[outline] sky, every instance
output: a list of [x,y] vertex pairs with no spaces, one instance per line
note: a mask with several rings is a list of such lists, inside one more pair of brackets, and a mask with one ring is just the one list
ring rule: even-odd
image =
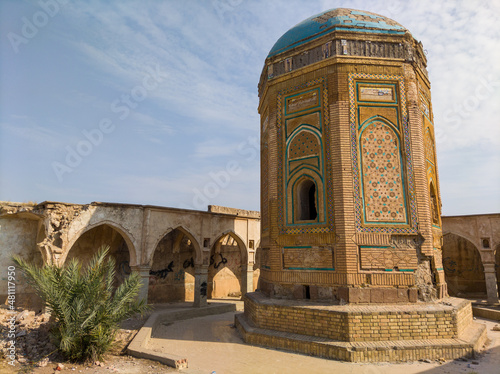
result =
[[323,11],[339,7],[366,10],[392,18],[407,28],[423,44],[427,54],[434,116],[439,176],[444,215],[500,213],[500,1],[439,1],[431,0],[403,1],[193,0],[138,1],[0,0],[0,200],[23,202],[58,201],[83,204],[95,201],[165,206],[203,210],[212,204],[259,211],[260,199],[259,123],[257,85],[266,56],[279,37],[300,21]]

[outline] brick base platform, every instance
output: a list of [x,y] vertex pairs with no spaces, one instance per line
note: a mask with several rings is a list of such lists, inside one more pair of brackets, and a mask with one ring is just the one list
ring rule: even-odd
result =
[[256,292],[245,295],[245,313],[235,316],[235,324],[246,342],[250,344],[276,348],[333,359],[357,362],[410,361],[409,360],[470,357],[482,347],[486,338],[486,331],[484,325],[472,323],[472,309],[469,301],[455,298],[447,298],[439,303],[423,303],[403,305],[330,305],[301,301],[281,300],[271,299]]

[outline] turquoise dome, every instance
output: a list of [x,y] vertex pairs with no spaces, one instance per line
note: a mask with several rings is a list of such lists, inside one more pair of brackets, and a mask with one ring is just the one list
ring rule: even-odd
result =
[[313,16],[305,20],[288,30],[275,44],[269,53],[268,58],[313,40],[328,33],[339,30],[345,31],[396,34],[404,34],[407,30],[396,22],[386,17],[369,12],[343,8],[339,8],[329,10]]

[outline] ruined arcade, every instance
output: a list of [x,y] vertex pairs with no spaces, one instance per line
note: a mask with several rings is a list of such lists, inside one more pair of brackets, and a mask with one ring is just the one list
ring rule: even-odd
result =
[[[102,245],[109,246],[111,255],[115,260],[117,281],[121,282],[132,272],[138,273],[143,281],[139,297],[152,304],[191,301],[195,307],[207,306],[207,299],[236,296],[255,289],[259,270],[254,271],[255,250],[258,246],[259,220],[258,212],[209,205],[208,211],[201,211],[142,205],[109,203],[73,204],[54,202],[43,202],[39,204],[0,202],[0,247],[10,249],[0,253],[0,261],[8,262],[12,255],[18,254],[38,265],[50,264],[65,265],[74,257],[86,264]],[[19,293],[17,305],[40,311],[42,302],[28,285],[23,283],[18,285]],[[6,300],[8,295],[0,293],[1,300]],[[0,280],[6,289],[6,278]]]
[[237,317],[236,324],[247,342],[331,358],[352,361],[394,361],[425,358],[454,358],[472,354],[485,339],[485,330],[473,324],[470,301],[448,298],[442,262],[442,236],[438,174],[435,154],[434,131],[430,88],[423,46],[403,26],[388,18],[368,12],[348,9],[334,9],[309,18],[289,30],[276,42],[266,59],[259,84],[261,127],[261,269],[258,292],[245,295],[245,314]]

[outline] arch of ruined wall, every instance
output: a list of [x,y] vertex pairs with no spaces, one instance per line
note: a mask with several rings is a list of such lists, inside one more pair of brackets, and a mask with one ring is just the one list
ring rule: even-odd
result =
[[445,274],[448,292],[450,296],[459,297],[484,298],[486,294],[486,285],[484,271],[484,267],[482,263],[480,252],[472,242],[461,236],[452,233],[448,233],[443,236],[442,255],[442,261]]
[[201,264],[203,261],[203,255],[202,248],[199,243],[199,238],[197,239],[193,233],[191,233],[189,229],[181,225],[175,227],[169,227],[163,232],[155,238],[153,245],[150,245],[145,255],[146,259],[142,262],[148,263],[150,266],[152,263],[155,251],[163,238],[174,231],[179,230],[183,235],[188,237],[191,241],[193,245],[195,254],[194,260],[196,264]]
[[486,214],[482,215],[452,216],[442,216],[443,235],[450,234],[457,235],[466,239],[472,243],[479,252],[484,269],[487,297],[489,303],[497,303],[499,300],[498,293],[496,267],[500,267],[500,263],[496,264],[495,257],[495,250],[500,244],[500,214]]
[[[53,202],[44,202],[39,204],[0,203],[0,219],[20,219],[25,220],[28,215],[30,220],[38,221],[38,228],[32,240],[36,245],[34,249],[42,253],[43,263],[63,265],[71,249],[83,234],[102,225],[110,226],[122,236],[129,250],[131,270],[140,274],[143,281],[140,297],[146,299],[153,257],[159,242],[170,232],[178,230],[188,237],[195,249],[195,305],[201,305],[207,302],[206,291],[210,251],[213,243],[225,235],[230,234],[236,239],[242,253],[242,268],[247,274],[242,289],[243,293],[253,291],[253,263],[255,255],[255,243],[260,243],[260,214],[256,212],[209,205],[208,211],[200,211],[152,206],[108,203],[93,203],[84,205]],[[8,243],[16,243],[15,234],[2,231],[0,226],[0,238],[5,237]],[[10,248],[5,248],[3,256],[10,260],[8,253]]]
[[109,226],[118,232],[122,237],[127,245],[129,251],[129,255],[132,263],[136,263],[136,252],[135,239],[131,232],[121,225],[121,224],[108,219],[104,219],[84,226],[77,232],[75,234],[71,235],[62,253],[58,259],[58,264],[61,265],[65,263],[68,255],[70,251],[76,243],[83,235],[91,230],[100,226],[105,225]]
[[[254,290],[253,286],[253,263],[248,264],[248,250],[245,245],[244,240],[233,230],[226,230],[217,237],[213,242],[211,246],[208,273],[208,296],[211,292],[213,297],[224,297],[223,294],[228,295],[230,291],[235,292],[239,292],[243,295]],[[222,294],[218,291],[216,285],[220,284],[220,277],[226,276],[226,280],[221,283],[226,285],[223,288]],[[248,268],[251,267],[251,274],[252,278],[248,279]],[[237,281],[238,285],[230,285],[231,278],[233,282]],[[227,261],[229,255],[229,261],[225,266],[221,261]],[[220,256],[220,258],[215,257],[217,252]],[[230,249],[236,247],[236,251]],[[224,270],[228,273],[224,275]],[[220,267],[221,263],[224,266]]]

